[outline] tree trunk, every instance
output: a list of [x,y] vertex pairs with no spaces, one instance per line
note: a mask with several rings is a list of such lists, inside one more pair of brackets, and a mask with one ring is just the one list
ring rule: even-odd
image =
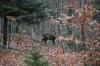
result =
[[9,34],[9,37],[8,48],[10,48],[9,43],[10,45],[11,33],[11,18],[9,21],[9,32],[8,30]]
[[7,28],[8,22],[6,16],[7,15],[4,15],[4,19],[3,32],[3,48],[5,48],[6,50],[7,46]]
[[0,31],[1,29],[0,41],[1,42],[2,42],[2,38],[3,28],[3,20],[2,16],[0,17],[1,19],[0,18],[1,25],[0,29],[1,27]]
[[80,27],[81,31],[80,30],[81,34],[80,37],[81,39],[81,47],[79,47],[83,50],[85,50],[85,29],[84,28],[85,26],[84,21],[81,25],[81,29]]
[[19,22],[15,22],[17,23],[16,28],[16,33],[20,32],[19,31]]
[[84,27],[84,22],[81,26],[81,40],[84,41],[85,40],[85,36]]

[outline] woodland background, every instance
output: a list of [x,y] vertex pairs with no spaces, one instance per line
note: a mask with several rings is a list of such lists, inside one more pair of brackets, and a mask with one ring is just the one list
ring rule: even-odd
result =
[[[0,0],[0,5],[1,3],[0,10],[0,66],[100,66],[100,0]],[[53,45],[51,41],[47,40],[47,45],[44,44],[46,43],[41,44],[41,39],[44,37],[41,35],[46,34],[46,33],[55,35],[56,36],[55,45]]]

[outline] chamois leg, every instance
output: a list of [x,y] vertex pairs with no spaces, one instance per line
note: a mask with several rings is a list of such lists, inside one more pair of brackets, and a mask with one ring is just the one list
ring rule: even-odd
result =
[[55,45],[55,40],[52,40],[53,45]]
[[41,39],[41,45],[43,43],[43,39]]
[[47,40],[44,40],[45,45],[47,45]]
[[41,45],[43,43],[47,45],[47,41],[46,43],[47,39],[41,39]]

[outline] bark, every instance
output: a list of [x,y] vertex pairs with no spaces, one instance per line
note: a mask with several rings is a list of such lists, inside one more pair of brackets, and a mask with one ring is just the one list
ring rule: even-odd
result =
[[84,27],[84,22],[81,26],[81,40],[84,41],[85,40],[85,36]]
[[8,48],[11,48],[9,47],[11,35],[11,18],[9,21],[9,37]]
[[35,38],[34,28],[32,24],[31,29],[31,34],[32,38]]
[[6,17],[6,15],[4,15],[4,19],[3,32],[3,48],[5,48],[6,50],[7,46],[7,29],[8,21]]
[[68,31],[68,35],[72,35],[72,31],[71,24],[72,20],[69,20]]
[[0,24],[1,28],[0,26],[1,30],[0,28],[1,32],[1,36],[0,34],[1,39],[0,37],[0,42],[2,42],[2,38],[3,28],[3,19],[1,15],[0,19],[1,25]]
[[20,25],[18,21],[15,23],[17,24],[16,27],[16,33],[20,32],[19,31],[19,25]]
[[83,50],[85,50],[86,49],[85,44],[85,28],[84,30],[85,26],[85,18],[81,25],[81,29],[80,27],[81,31],[80,30],[81,36],[80,34],[81,41],[81,47],[79,47]]

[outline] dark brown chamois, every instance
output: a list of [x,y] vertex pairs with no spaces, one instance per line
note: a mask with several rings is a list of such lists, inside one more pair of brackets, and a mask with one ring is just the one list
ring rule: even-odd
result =
[[51,40],[54,46],[55,44],[55,42],[56,36],[52,34],[45,33],[44,35],[43,33],[43,36],[41,40],[41,44],[43,41],[47,46],[47,40]]

